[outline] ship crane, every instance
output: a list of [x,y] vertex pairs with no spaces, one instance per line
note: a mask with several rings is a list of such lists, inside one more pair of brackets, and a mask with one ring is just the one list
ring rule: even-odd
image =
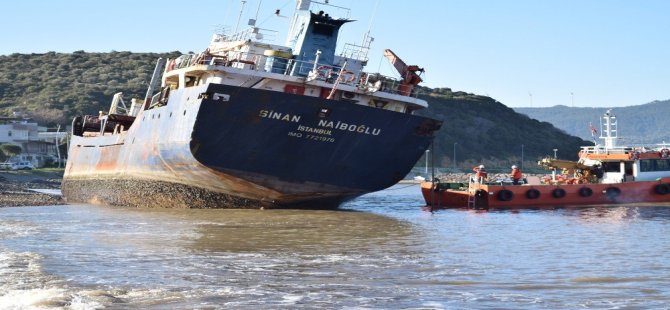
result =
[[409,96],[416,85],[423,81],[422,80],[419,74],[424,72],[424,69],[419,67],[416,65],[408,65],[393,52],[389,49],[385,49],[384,55],[400,74],[402,76],[402,80],[399,89],[401,95]]

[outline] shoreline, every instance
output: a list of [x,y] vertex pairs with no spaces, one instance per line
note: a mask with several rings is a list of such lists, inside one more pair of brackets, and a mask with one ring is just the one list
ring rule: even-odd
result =
[[[37,170],[19,171],[12,171],[0,170],[0,207],[42,206],[57,205],[62,205],[67,204],[61,195],[56,195],[43,193],[31,190],[35,189],[60,190],[63,173],[63,169],[35,169]],[[467,183],[471,173],[449,173],[435,176],[443,182],[456,182]],[[499,173],[489,175],[491,179],[503,179],[509,177],[509,174]],[[398,181],[398,184],[420,184],[421,181],[410,179]],[[524,174],[525,177],[538,174]]]
[[[474,173],[445,173],[435,175],[435,178],[439,179],[442,183],[468,183],[470,177],[474,175]],[[495,180],[501,180],[510,179],[510,173],[488,173],[488,181]],[[524,179],[530,176],[536,176],[541,178],[545,176],[552,175],[549,173],[522,173]],[[414,183],[422,183],[419,181],[410,179],[408,180],[401,180],[398,184],[405,183],[403,184]],[[430,182],[431,180],[430,176],[424,180]]]
[[49,170],[37,169],[39,170],[19,171],[0,171],[0,207],[40,206],[57,205],[62,205],[66,203],[61,195],[51,195],[30,190],[32,189],[49,189],[56,190],[60,188],[63,172],[62,170]]

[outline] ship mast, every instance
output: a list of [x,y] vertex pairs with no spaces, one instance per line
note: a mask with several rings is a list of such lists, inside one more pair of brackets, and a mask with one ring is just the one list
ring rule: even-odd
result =
[[600,138],[605,141],[605,149],[608,150],[616,147],[616,140],[618,137],[617,123],[616,116],[612,113],[610,109],[608,109],[601,119],[601,134]]

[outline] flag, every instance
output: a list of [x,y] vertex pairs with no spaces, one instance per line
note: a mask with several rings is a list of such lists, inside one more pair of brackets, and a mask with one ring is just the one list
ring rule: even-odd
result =
[[597,130],[590,122],[589,124],[591,132],[591,135],[594,136],[596,135],[598,131]]

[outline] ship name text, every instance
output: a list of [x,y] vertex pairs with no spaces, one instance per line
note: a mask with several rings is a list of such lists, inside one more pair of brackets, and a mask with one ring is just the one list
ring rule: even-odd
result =
[[331,128],[346,131],[355,132],[363,134],[373,135],[375,136],[380,135],[381,129],[369,127],[365,125],[350,124],[339,121],[319,120],[318,126],[326,128]]
[[274,119],[289,122],[293,122],[298,123],[300,120],[301,116],[292,114],[286,113],[277,112],[272,110],[260,110],[258,116],[263,118]]

